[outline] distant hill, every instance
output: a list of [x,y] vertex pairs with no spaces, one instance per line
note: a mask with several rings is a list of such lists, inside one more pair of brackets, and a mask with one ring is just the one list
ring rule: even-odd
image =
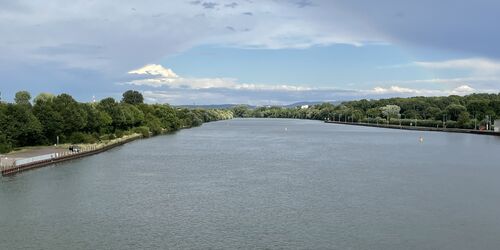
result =
[[308,102],[299,102],[287,105],[286,105],[283,107],[291,108],[299,106],[308,105],[310,106],[325,103],[325,102],[330,103],[336,105],[337,105],[343,102],[341,101],[312,101]]
[[[241,104],[213,104],[211,105],[178,105],[175,107],[179,107],[193,109],[199,108],[208,109],[227,109],[232,108]],[[244,105],[250,108],[255,108],[255,106],[248,105]]]
[[[252,109],[257,107],[259,106],[255,106],[244,104],[213,104],[209,105],[178,105],[175,107],[179,107],[193,109],[199,108],[210,109],[228,109],[241,105],[247,106],[247,107]],[[320,104],[327,102],[336,105],[337,105],[343,102],[341,101],[311,101],[307,102],[298,102],[286,105],[281,105],[282,107],[289,108],[293,108],[299,106],[308,105],[310,106]],[[275,106],[281,106],[279,105],[272,105]],[[262,105],[265,106],[267,105]]]

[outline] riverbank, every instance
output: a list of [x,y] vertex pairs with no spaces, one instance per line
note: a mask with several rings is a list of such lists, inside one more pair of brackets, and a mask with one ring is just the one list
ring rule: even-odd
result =
[[[68,149],[71,144],[63,144],[56,146],[40,146],[28,147],[15,151],[9,153],[5,155],[0,155],[0,170],[2,176],[10,176],[25,171],[43,167],[50,165],[100,153],[138,139],[148,138],[154,136],[151,132],[147,135],[136,133],[122,136],[124,137],[104,141],[94,144],[74,144],[80,148],[80,152],[72,152]],[[158,135],[164,135],[177,131],[168,131],[164,128]],[[193,128],[192,126],[184,126],[179,129],[186,129]],[[21,160],[22,164],[15,164]]]
[[447,128],[420,127],[418,126],[404,126],[385,124],[360,123],[354,122],[349,122],[329,121],[325,121],[325,123],[329,123],[347,125],[359,126],[372,127],[395,129],[411,130],[420,131],[433,131],[438,132],[459,133],[478,134],[485,135],[500,136],[500,132],[488,131],[475,130],[469,129]]
[[100,153],[132,141],[143,138],[142,134],[134,134],[128,135],[115,139],[94,144],[78,144],[80,151],[76,152],[69,151],[68,146],[70,145],[62,145],[50,147],[33,147],[21,149],[21,150],[12,152],[4,156],[2,160],[3,164],[0,168],[2,176],[9,176],[21,172],[54,164]]

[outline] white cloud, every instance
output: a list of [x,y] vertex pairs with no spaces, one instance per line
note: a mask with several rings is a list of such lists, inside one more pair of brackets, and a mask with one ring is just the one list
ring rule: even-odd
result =
[[[404,87],[399,86],[381,87],[376,87],[371,90],[364,92],[375,94],[408,94],[412,95],[433,96],[459,95],[464,95],[471,94],[477,91],[477,90],[467,85],[462,85],[452,89],[443,90],[431,89],[420,89]],[[481,91],[484,92],[492,92],[490,91]]]
[[150,64],[138,69],[129,71],[127,74],[143,76],[146,78],[133,80],[127,83],[131,85],[142,86],[159,87],[199,89],[220,88],[232,89],[239,90],[239,89],[246,90],[271,90],[294,91],[299,91],[310,90],[311,88],[307,87],[282,84],[278,85],[256,84],[238,83],[236,79],[230,78],[189,78],[180,77],[170,69],[157,64]]
[[161,65],[155,64],[148,64],[138,69],[127,72],[129,73],[127,74],[149,75],[154,76],[160,76],[164,78],[178,78],[178,75],[171,70],[172,69],[165,68]]
[[302,101],[329,101],[333,100],[342,101],[359,99],[363,98],[374,99],[396,97],[427,96],[465,95],[477,92],[486,92],[495,93],[495,90],[483,90],[479,91],[467,85],[463,85],[455,88],[438,90],[434,89],[423,89],[409,88],[400,86],[378,87],[371,89],[345,89],[323,88],[314,88],[297,91],[289,91],[282,89],[245,89],[223,88],[191,89],[183,89],[177,88],[164,90],[162,89],[148,90],[142,91],[147,101],[155,103],[170,103],[175,105],[184,104],[220,104],[225,103],[259,105],[280,105],[289,104]]
[[412,96],[432,96],[465,95],[477,92],[498,92],[498,90],[477,89],[465,83],[461,83],[463,79],[435,79],[407,81],[407,83],[448,81],[454,83],[455,87],[435,89],[409,87],[396,84],[387,86],[382,84],[371,89],[342,89],[331,87],[324,88],[300,86],[287,84],[271,85],[247,83],[239,83],[237,79],[227,78],[185,78],[176,74],[173,70],[159,65],[147,65],[138,69],[129,71],[129,75],[145,77],[144,78],[131,80],[125,84],[139,86],[146,89],[142,92],[148,102],[166,102],[174,104],[190,104],[194,103],[203,104],[238,103],[243,103],[255,105],[288,104],[295,102],[302,101],[349,100],[363,98],[407,97]]
[[500,62],[494,60],[482,58],[466,58],[468,59],[463,59],[440,61],[427,62],[423,61],[419,62],[414,62],[417,66],[430,69],[443,70],[469,70],[476,74],[489,74],[487,75],[496,74],[500,74]]
[[476,90],[475,89],[471,87],[466,85],[463,85],[456,88],[451,91],[451,94],[456,95],[463,95],[470,94],[476,92]]
[[391,83],[396,84],[418,84],[422,83],[443,84],[459,85],[466,84],[469,82],[473,82],[475,83],[482,82],[500,82],[500,77],[488,76],[490,77],[470,77],[448,78],[434,78],[428,79],[406,80],[401,80],[379,81],[374,83],[383,84]]

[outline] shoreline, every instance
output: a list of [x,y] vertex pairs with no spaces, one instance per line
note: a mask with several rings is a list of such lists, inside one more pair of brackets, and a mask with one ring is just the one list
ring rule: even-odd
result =
[[346,125],[356,126],[373,127],[379,128],[396,129],[404,130],[423,131],[439,132],[454,133],[474,134],[483,135],[496,136],[500,136],[500,132],[489,131],[485,131],[469,129],[447,128],[443,128],[423,127],[391,125],[385,124],[358,123],[349,122],[329,121],[323,121],[326,123]]
[[59,156],[48,159],[37,161],[32,162],[20,165],[7,168],[2,168],[1,173],[2,177],[10,176],[15,175],[22,172],[43,167],[54,164],[68,161],[72,160],[101,153],[111,149],[139,139],[145,138],[139,134],[131,137],[108,144],[106,142],[104,146],[100,147],[98,145],[90,146],[91,150],[85,150],[79,153],[67,152]]
[[142,139],[146,139],[151,138],[157,136],[166,135],[180,131],[180,130],[193,128],[195,127],[181,127],[179,130],[166,132],[166,130],[157,135],[152,135],[151,132],[149,137],[145,137],[141,134],[134,134],[136,135],[124,139],[122,138],[114,139],[118,141],[113,142],[107,141],[101,148],[98,143],[97,145],[85,146],[92,148],[89,150],[85,150],[81,152],[77,153],[67,152],[60,156],[44,160],[32,162],[29,163],[11,167],[8,168],[0,167],[1,176],[3,177],[12,176],[22,172],[39,168],[58,163],[69,161],[75,159],[86,157],[101,153],[111,149],[128,143],[137,140]]

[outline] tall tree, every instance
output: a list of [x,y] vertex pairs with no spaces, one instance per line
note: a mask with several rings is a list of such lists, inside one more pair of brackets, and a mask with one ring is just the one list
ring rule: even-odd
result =
[[62,127],[65,134],[69,135],[73,132],[82,130],[86,126],[87,120],[87,115],[81,107],[80,104],[75,101],[70,95],[66,94],[61,94],[54,98],[54,107],[57,112],[61,115],[62,119]]
[[134,105],[143,103],[144,99],[142,94],[140,92],[133,90],[129,90],[124,93],[123,94],[122,102]]
[[15,103],[19,105],[31,105],[30,102],[31,98],[31,94],[27,91],[20,91],[15,94]]
[[387,105],[381,108],[381,110],[382,114],[386,117],[389,122],[390,122],[390,119],[393,118],[397,117],[400,113],[401,109],[399,106],[395,105]]
[[456,121],[457,121],[460,114],[461,113],[467,111],[467,110],[463,105],[457,104],[450,104],[445,110],[448,115],[449,115],[449,119]]

